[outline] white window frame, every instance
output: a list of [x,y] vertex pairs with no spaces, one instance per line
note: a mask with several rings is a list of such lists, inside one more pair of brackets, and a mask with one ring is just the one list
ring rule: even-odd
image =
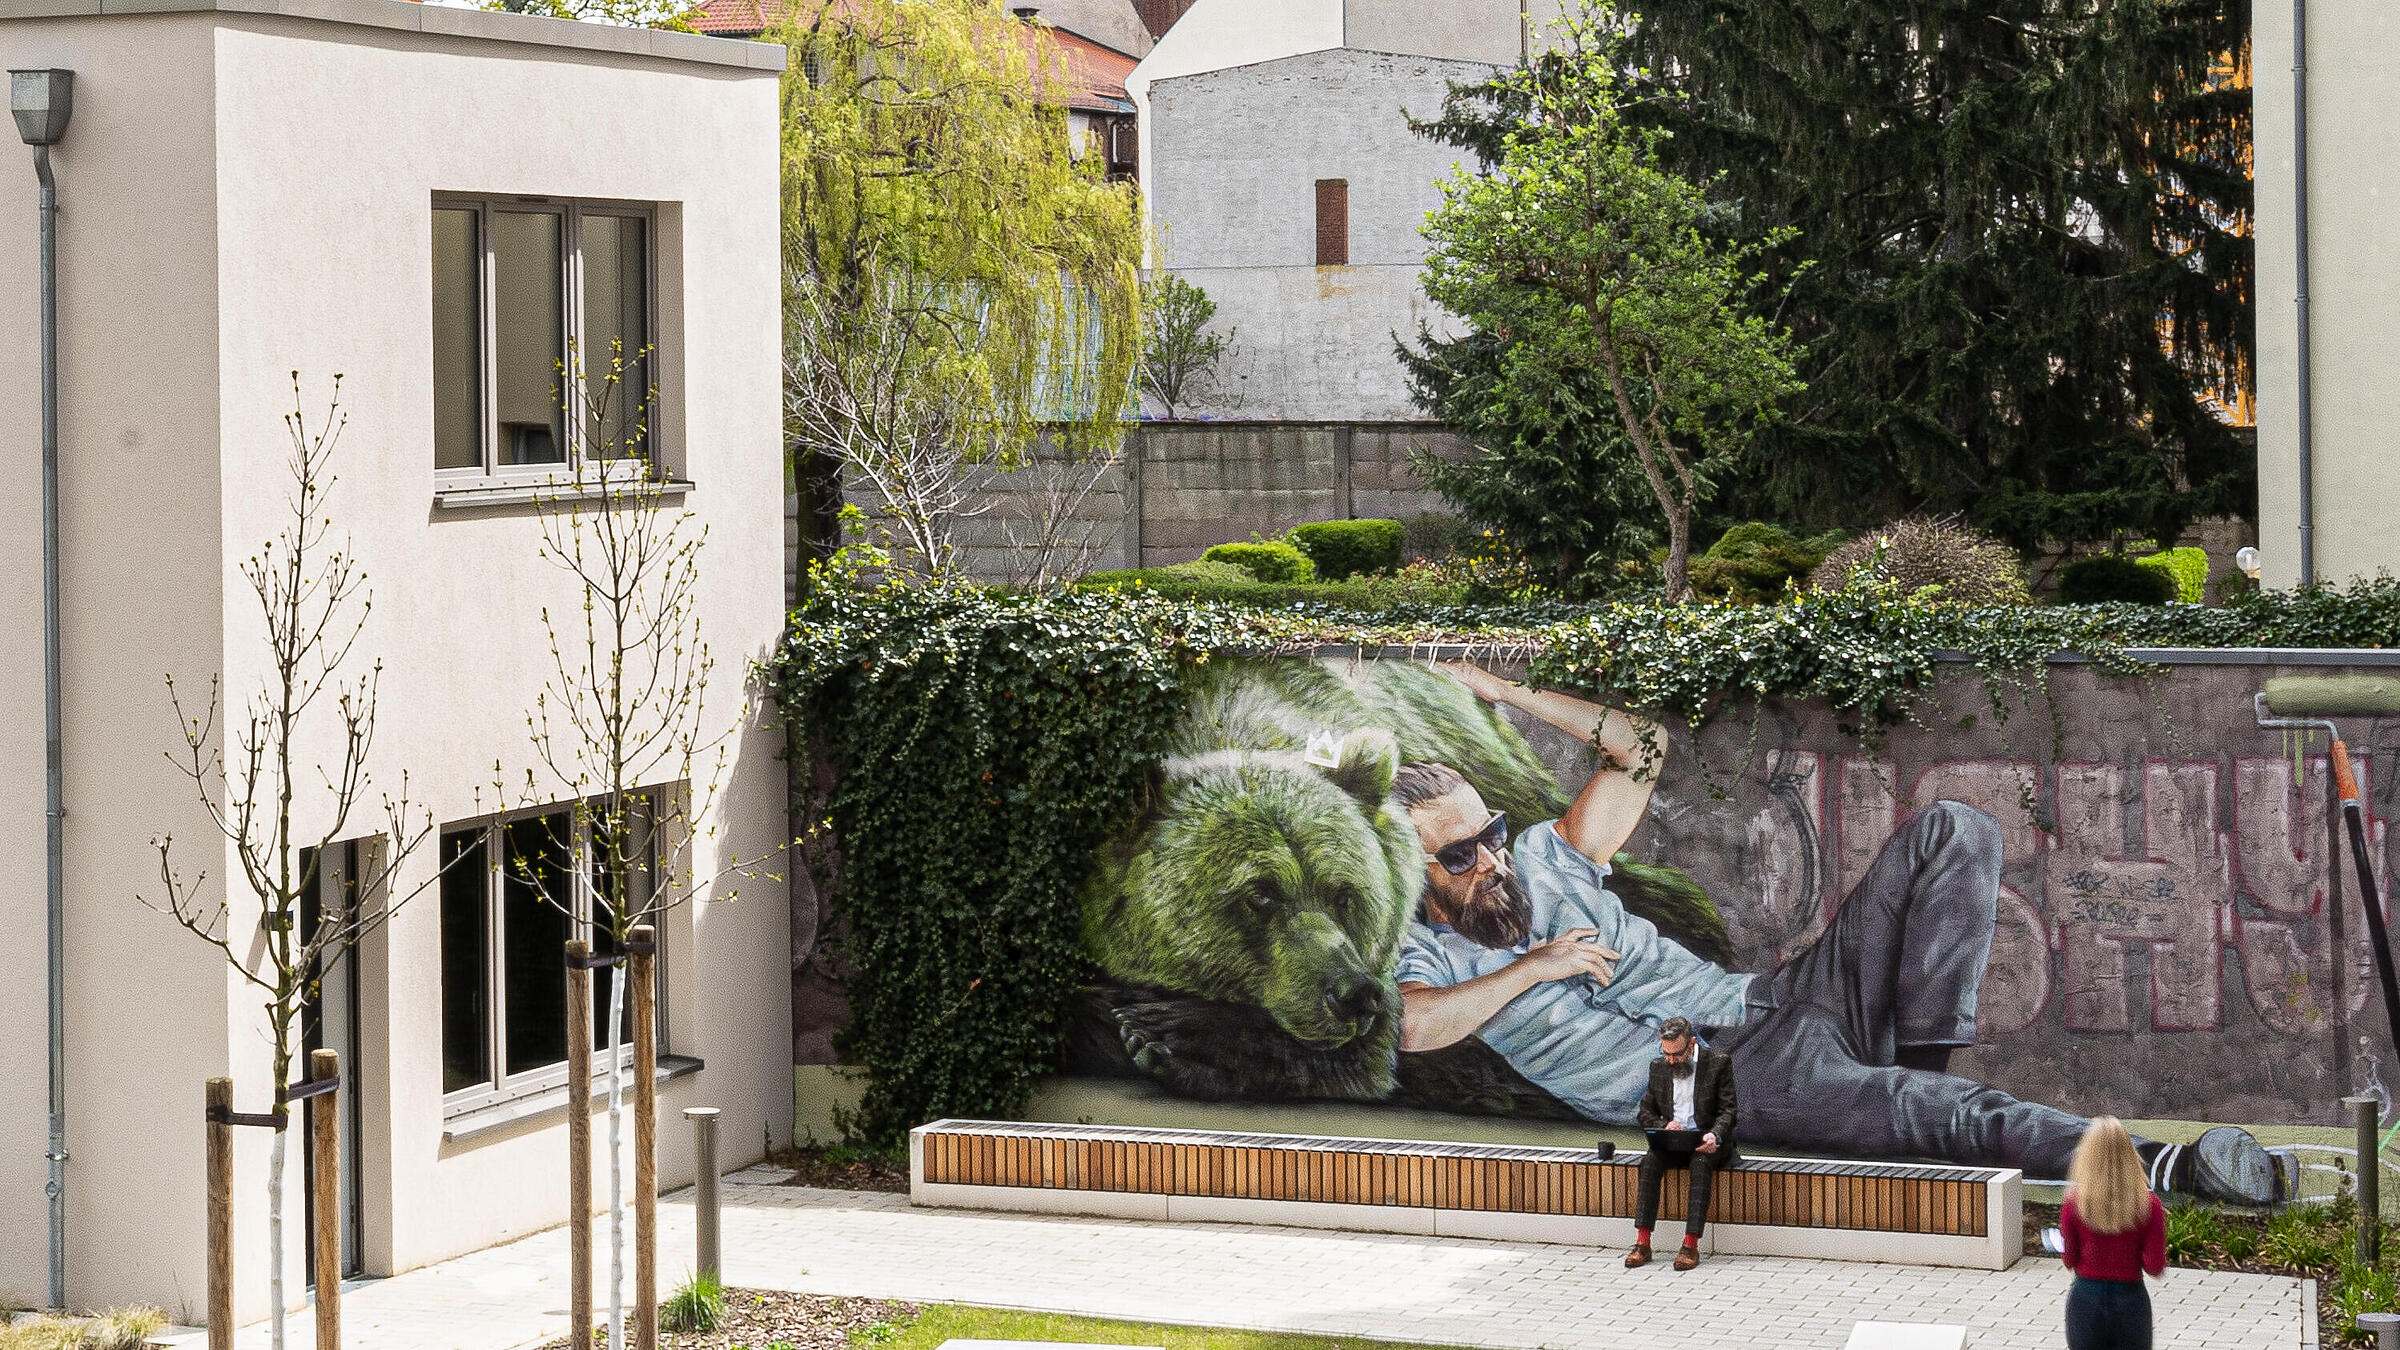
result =
[[[488,1075],[484,1082],[442,1093],[442,1113],[447,1119],[564,1087],[568,1078],[566,1060],[513,1074],[507,1070],[506,887],[503,826],[560,814],[570,816],[578,833],[569,848],[570,857],[588,857],[583,836],[589,818],[572,800],[449,822],[436,833],[437,857],[448,837],[477,830],[484,834],[484,931],[485,1051]],[[667,1044],[665,925],[652,920],[656,953],[653,961],[655,1041],[662,1055]],[[588,869],[575,870],[570,931],[575,938],[595,943],[594,888]],[[591,972],[595,1022],[605,1027],[610,974],[604,969]],[[592,1060],[595,1073],[607,1073],[609,1058],[605,1039],[596,1032]],[[634,1049],[629,1038],[619,1051],[620,1062],[631,1070]],[[675,789],[639,789],[656,802]],[[443,989],[437,1002],[446,1018],[449,990]],[[659,868],[655,834],[652,843],[654,876]],[[559,1010],[563,1025],[566,1010],[563,1001]]]
[[[564,462],[529,465],[499,464],[495,215],[502,212],[560,215],[564,346],[556,358],[563,363],[573,351],[588,368],[593,355],[585,339],[583,222],[592,215],[643,220],[645,314],[650,330],[641,345],[649,348],[650,385],[638,391],[620,391],[620,399],[640,400],[659,387],[660,342],[658,212],[654,204],[630,201],[436,192],[432,197],[430,211],[470,210],[476,213],[478,253],[478,415],[480,466],[435,468],[436,488],[445,492],[575,483],[589,429],[568,428]],[[653,398],[646,416],[648,444],[645,457],[598,460],[596,476],[605,481],[651,476],[660,446],[658,406]],[[571,420],[583,407],[579,394],[564,415]]]

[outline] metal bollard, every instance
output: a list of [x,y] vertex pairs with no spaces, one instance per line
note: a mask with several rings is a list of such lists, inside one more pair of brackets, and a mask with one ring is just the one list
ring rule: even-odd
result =
[[2378,1258],[2380,1242],[2380,1175],[2379,1100],[2372,1096],[2344,1097],[2343,1103],[2353,1109],[2356,1128],[2357,1169],[2356,1174],[2356,1197],[2358,1212],[2357,1254],[2360,1262],[2372,1265]]
[[720,1212],[719,1175],[717,1161],[717,1133],[720,1111],[713,1107],[691,1107],[682,1113],[693,1124],[695,1148],[695,1223],[697,1247],[696,1275],[721,1279]]

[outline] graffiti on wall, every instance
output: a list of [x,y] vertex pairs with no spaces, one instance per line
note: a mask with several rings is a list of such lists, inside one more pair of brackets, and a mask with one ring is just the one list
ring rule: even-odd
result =
[[[1101,975],[1073,1017],[1071,1071],[1139,1079],[1168,1095],[1210,1100],[1332,1099],[1630,1125],[1663,1020],[1684,1016],[1733,1058],[1746,1137],[1847,1155],[1931,1157],[2059,1176],[2091,1110],[2141,1117],[2167,1098],[2123,1066],[2068,1083],[2057,1075],[2093,1046],[2173,1042],[2204,1085],[2210,1059],[2251,1064],[2264,1035],[2303,1048],[2245,1077],[2227,1099],[2249,1111],[2279,1100],[2304,1119],[2340,1071],[2322,1051],[2367,995],[2328,866],[2325,761],[2262,755],[2139,755],[2112,744],[2054,764],[2000,752],[1971,735],[1866,755],[1826,717],[1747,759],[1731,794],[1700,791],[1681,738],[1644,738],[1620,715],[1459,663],[1288,660],[1216,662],[1196,680],[1144,812],[1102,852],[1086,890],[1084,943]],[[2255,1203],[2281,1184],[2276,1163],[2240,1129],[2223,1128],[2186,1150],[2142,1144],[2168,1186]]]

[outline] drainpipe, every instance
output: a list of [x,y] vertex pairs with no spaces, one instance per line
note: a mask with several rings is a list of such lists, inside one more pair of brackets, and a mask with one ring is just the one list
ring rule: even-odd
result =
[[59,579],[56,252],[56,195],[49,150],[62,136],[71,111],[72,71],[60,69],[11,70],[11,110],[23,140],[32,147],[39,184],[44,648],[44,721],[46,760],[48,1117],[49,1304],[59,1310],[66,1308],[65,1219],[65,1020],[63,990],[63,798]]
[[2308,218],[2309,199],[2306,66],[2306,0],[2293,0],[2293,37],[2296,323],[2298,487],[2299,580],[2303,586],[2317,581],[2313,541],[2314,504],[2311,347],[2311,308],[2309,288],[2310,232]]

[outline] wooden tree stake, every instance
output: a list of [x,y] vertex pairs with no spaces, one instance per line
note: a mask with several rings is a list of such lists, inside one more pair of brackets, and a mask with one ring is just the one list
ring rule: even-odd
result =
[[[342,1274],[339,1121],[340,1089],[311,1098],[308,1103],[311,1152],[315,1289],[313,1317],[317,1350],[339,1350],[341,1343],[340,1316],[340,1283]],[[330,1049],[316,1049],[309,1056],[309,1078],[313,1082],[340,1077],[339,1053]]]
[[207,1266],[208,1350],[233,1350],[235,1331],[232,1288],[233,1217],[232,1212],[233,1163],[231,1122],[221,1118],[230,1114],[233,1101],[233,1080],[219,1077],[206,1082]]
[[590,942],[578,938],[565,943],[567,967],[568,1160],[570,1204],[570,1345],[573,1350],[590,1350],[593,1343],[593,1210],[591,1092],[593,1048]]
[[635,1323],[632,1339],[635,1350],[656,1350],[658,1341],[657,1204],[658,1199],[655,1004],[655,927],[645,924],[631,930],[631,977],[635,1094]]

